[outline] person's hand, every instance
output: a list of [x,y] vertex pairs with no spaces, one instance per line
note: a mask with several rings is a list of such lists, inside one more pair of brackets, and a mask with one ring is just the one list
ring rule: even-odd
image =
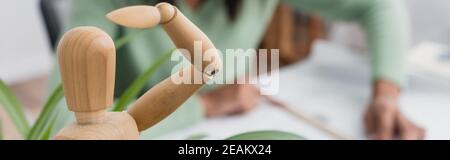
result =
[[244,113],[251,110],[255,107],[260,96],[259,90],[252,85],[248,84],[235,84],[231,85],[227,85],[202,95],[201,96],[202,101],[205,108],[207,117],[213,117],[230,115]]
[[398,105],[399,93],[399,89],[393,85],[387,82],[382,81],[378,81],[374,87],[374,93],[373,97],[364,117],[364,121],[367,133],[371,138],[383,140],[395,139],[410,140],[416,140],[424,138],[425,132],[422,128],[416,125],[405,117],[400,111]]

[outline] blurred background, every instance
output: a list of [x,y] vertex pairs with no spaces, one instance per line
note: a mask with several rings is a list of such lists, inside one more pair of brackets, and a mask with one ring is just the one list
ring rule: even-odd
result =
[[[353,23],[333,22],[305,15],[303,19],[310,19],[303,27],[309,28],[310,39],[298,50],[302,52],[314,52],[312,56],[300,65],[287,58],[284,63],[292,65],[281,71],[281,88],[277,98],[296,107],[312,119],[332,128],[336,131],[356,139],[363,139],[362,125],[360,121],[364,105],[369,97],[368,74],[369,69],[363,62],[367,61],[367,47],[364,34],[359,26]],[[61,31],[61,25],[67,23],[71,7],[70,0],[29,0],[13,1],[0,1],[0,16],[2,26],[0,32],[0,78],[10,86],[25,108],[27,118],[32,121],[38,116],[42,105],[49,92],[47,87],[53,63],[53,49],[56,44],[50,40],[57,38]],[[407,0],[408,9],[411,19],[412,33],[409,58],[410,63],[409,70],[410,80],[408,89],[402,104],[410,108],[405,109],[406,114],[429,131],[427,135],[427,139],[450,139],[450,129],[447,124],[450,120],[450,81],[450,51],[448,47],[450,43],[450,0]],[[220,138],[242,131],[262,129],[275,129],[296,132],[312,139],[333,139],[322,132],[292,117],[287,116],[282,111],[269,109],[266,104],[262,103],[260,108],[245,115],[207,120],[197,125],[160,138],[163,139],[181,139],[191,134],[204,133]],[[3,129],[7,138],[12,139],[19,139],[20,137],[3,109],[0,107],[0,116],[3,122]],[[349,72],[353,74],[354,85],[350,86],[343,83],[349,77],[341,77]],[[334,61],[321,59],[321,55],[331,53],[339,59]],[[275,120],[265,122],[264,117],[269,115],[273,116]],[[296,59],[302,59],[307,55],[299,55]],[[329,108],[334,105],[347,107]],[[311,72],[319,70],[321,74]],[[298,89],[292,89],[294,85]]]

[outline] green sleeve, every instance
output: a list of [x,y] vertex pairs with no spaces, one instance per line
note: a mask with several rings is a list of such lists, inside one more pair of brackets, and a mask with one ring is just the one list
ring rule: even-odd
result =
[[365,31],[367,36],[368,44],[371,55],[371,60],[373,80],[386,80],[394,83],[402,87],[404,86],[406,79],[406,73],[405,69],[407,52],[409,43],[409,20],[405,4],[403,0],[284,0],[284,2],[304,11],[317,13],[331,19],[355,21],[359,23]]
[[71,12],[68,24],[64,24],[65,31],[75,27],[80,26],[94,26],[99,28],[103,30],[108,33],[111,37],[116,38],[117,32],[116,34],[117,29],[116,25],[108,21],[105,16],[107,13],[115,9],[119,3],[114,0],[72,0],[71,3],[72,3]]

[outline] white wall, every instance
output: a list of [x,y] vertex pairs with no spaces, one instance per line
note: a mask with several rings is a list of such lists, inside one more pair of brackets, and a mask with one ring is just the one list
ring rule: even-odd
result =
[[[439,43],[450,46],[450,0],[405,0],[408,6],[410,14],[412,31],[411,38],[411,45],[414,46],[422,42],[426,41],[430,41]],[[356,49],[362,50],[366,47],[364,41],[364,35],[358,26],[354,24],[344,23],[334,23],[332,29],[331,37],[330,37],[332,41],[346,45]]]
[[38,0],[5,0],[0,2],[0,17],[1,21],[0,28],[0,78],[10,84],[27,80],[36,76],[44,75],[48,73],[51,67],[50,57],[51,51],[46,32],[41,16],[38,5]]
[[413,37],[413,42],[419,42],[425,40],[429,40],[445,44],[450,45],[450,0],[408,0],[408,4],[411,12],[412,22],[412,27],[414,32]]

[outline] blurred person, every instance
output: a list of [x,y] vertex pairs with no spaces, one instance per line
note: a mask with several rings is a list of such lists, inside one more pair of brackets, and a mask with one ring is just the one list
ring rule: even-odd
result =
[[[369,48],[371,53],[373,78],[372,96],[364,119],[367,133],[374,139],[422,139],[425,131],[403,116],[398,107],[401,90],[405,83],[405,57],[408,47],[408,19],[403,0],[257,0],[196,0],[174,1],[165,1],[167,2],[177,5],[179,9],[209,36],[219,50],[239,48],[247,49],[252,48],[258,48],[262,40],[277,7],[280,3],[288,5],[303,12],[316,13],[331,20],[356,21],[363,27],[368,37]],[[203,89],[199,95],[193,97],[168,118],[150,130],[155,137],[175,129],[193,124],[203,119],[205,115],[212,117],[245,112],[251,110],[256,104],[259,97],[257,89],[250,85],[228,85],[224,86],[216,86]],[[161,28],[157,27],[141,33],[117,53],[117,67],[116,94],[120,95],[126,87],[156,59],[161,54],[174,47],[172,43]],[[100,1],[84,0],[73,0],[71,22],[63,27],[67,30],[76,26],[87,25],[100,27],[116,39],[125,35],[134,34],[139,31],[118,26],[113,24],[104,18],[107,13],[115,9],[131,5],[145,4],[154,5],[163,1],[157,0],[104,0]],[[171,72],[171,64],[166,63],[158,71],[149,83],[148,88],[169,76]],[[243,68],[238,68],[238,74],[245,72]]]

